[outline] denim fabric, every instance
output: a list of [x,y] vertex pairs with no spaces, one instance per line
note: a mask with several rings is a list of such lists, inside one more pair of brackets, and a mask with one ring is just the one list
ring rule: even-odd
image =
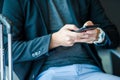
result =
[[115,76],[108,74],[104,73],[97,67],[93,65],[85,64],[76,64],[67,66],[59,67],[54,67],[50,68],[39,75],[36,79],[37,80],[120,80],[120,77]]

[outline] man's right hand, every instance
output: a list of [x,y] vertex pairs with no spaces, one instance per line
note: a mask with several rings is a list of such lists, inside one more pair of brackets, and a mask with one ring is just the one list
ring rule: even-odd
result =
[[51,38],[50,49],[60,46],[72,46],[77,42],[85,42],[89,41],[88,36],[85,32],[80,32],[82,33],[73,32],[80,29],[78,28],[74,25],[70,24],[67,24],[61,28],[58,32],[53,33]]

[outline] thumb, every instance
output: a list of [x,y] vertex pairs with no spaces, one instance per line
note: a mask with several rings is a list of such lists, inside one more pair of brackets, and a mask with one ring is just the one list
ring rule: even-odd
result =
[[86,24],[83,25],[83,27],[91,25],[95,25],[94,24],[92,21],[88,21],[84,23]]

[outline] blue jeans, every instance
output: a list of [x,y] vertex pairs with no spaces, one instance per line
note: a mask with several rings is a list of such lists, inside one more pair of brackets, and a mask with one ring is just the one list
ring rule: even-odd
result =
[[67,66],[59,67],[54,67],[50,68],[42,73],[38,75],[39,76],[35,79],[38,80],[120,80],[120,77],[115,76],[108,74],[104,73],[97,67],[93,65],[85,64],[76,64]]

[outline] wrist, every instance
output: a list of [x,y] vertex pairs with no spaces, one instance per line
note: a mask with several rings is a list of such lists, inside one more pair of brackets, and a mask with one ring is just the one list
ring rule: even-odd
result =
[[58,38],[56,33],[54,33],[51,35],[50,48],[51,49],[55,48],[59,46],[60,46],[59,41],[56,39]]

